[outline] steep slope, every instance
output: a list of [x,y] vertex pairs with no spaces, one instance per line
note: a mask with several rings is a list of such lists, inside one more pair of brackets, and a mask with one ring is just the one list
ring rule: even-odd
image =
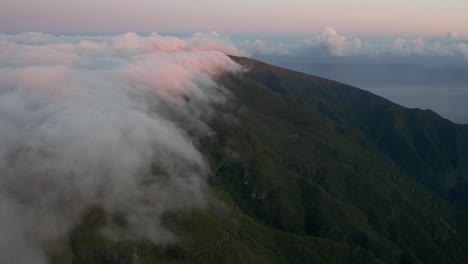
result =
[[198,144],[207,158],[213,171],[210,182],[213,199],[206,210],[168,215],[166,224],[179,234],[180,240],[177,245],[155,246],[148,242],[114,242],[103,239],[97,230],[107,221],[117,221],[118,217],[104,215],[98,208],[92,210],[70,236],[69,247],[52,255],[56,263],[195,263],[465,263],[468,257],[468,213],[458,205],[464,202],[468,145],[467,129],[447,121],[428,111],[406,109],[365,91],[324,79],[278,68],[245,58],[231,57],[250,70],[244,74],[224,76],[221,81],[230,90],[230,101],[210,124],[214,133],[201,139]]
[[332,81],[275,67],[254,60],[232,57],[237,61],[254,69],[248,73],[249,77],[293,101],[305,101],[317,112],[331,119],[336,123],[359,130],[371,138],[374,144],[382,151],[391,158],[412,177],[438,193],[460,204],[465,204],[468,200],[468,193],[463,191],[468,181],[468,126],[457,125],[439,116],[430,110],[408,109],[365,91]]

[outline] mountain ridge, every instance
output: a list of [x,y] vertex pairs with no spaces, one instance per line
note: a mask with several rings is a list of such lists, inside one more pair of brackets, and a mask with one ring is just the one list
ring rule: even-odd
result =
[[[440,116],[432,110],[412,109],[406,108],[397,104],[366,91],[355,87],[339,83],[326,79],[294,71],[285,70],[271,65],[268,69],[273,72],[278,71],[287,74],[293,74],[295,78],[309,78],[315,81],[322,82],[329,82],[335,85],[341,85],[341,89],[348,89],[357,95],[337,97],[336,94],[332,102],[338,104],[349,103],[355,108],[367,108],[377,112],[364,117],[351,116],[346,118],[348,122],[356,121],[359,128],[367,134],[377,141],[379,136],[382,137],[382,133],[376,136],[376,130],[383,129],[378,126],[385,126],[385,129],[396,129],[389,124],[385,125],[384,118],[392,118],[393,122],[399,122],[398,118],[394,116],[395,112],[403,112],[403,118],[410,119],[415,119],[424,123],[420,118],[428,118],[432,121],[437,121],[439,126],[453,126],[449,129],[455,129],[457,134],[446,138],[450,139],[462,136],[463,138],[460,145],[464,146],[462,155],[462,159],[457,160],[452,157],[450,161],[441,162],[439,159],[436,163],[442,163],[444,166],[456,168],[457,163],[468,163],[468,152],[467,154],[468,139],[466,136],[466,125],[458,125]],[[264,63],[248,59],[236,57],[231,58],[244,65],[256,64],[255,69],[262,69],[268,65]],[[449,197],[453,188],[458,188],[455,186],[451,186],[446,190],[441,190],[428,181],[426,184],[433,185],[432,188],[446,197]],[[408,169],[411,174],[416,174],[420,175],[424,172],[417,171],[406,164],[403,167]],[[315,95],[303,94],[304,97],[313,96],[329,99],[331,96]],[[427,155],[421,151],[422,146],[418,146],[416,153],[419,156]],[[467,196],[458,201],[458,202],[466,206]],[[416,137],[414,131],[408,131],[411,137]],[[464,185],[467,178],[466,173],[461,184]],[[414,140],[408,144],[412,147],[416,144]],[[396,154],[391,155],[393,160],[398,158]],[[390,149],[384,149],[387,154],[393,150]],[[407,127],[411,120],[405,120]],[[439,142],[439,148],[444,144]],[[437,152],[440,150],[436,149],[431,152]],[[352,109],[355,114],[357,109]],[[376,144],[382,144],[382,142],[376,142]],[[439,182],[438,185],[446,185]],[[409,148],[405,144],[404,148]],[[429,163],[425,159],[424,163]],[[341,116],[345,115],[341,112]],[[450,144],[456,145],[454,142]]]
[[[196,144],[206,158],[212,172],[209,178],[211,200],[207,208],[167,215],[164,222],[179,236],[179,242],[169,245],[153,245],[146,241],[115,242],[106,240],[99,235],[98,228],[115,219],[96,208],[83,218],[83,223],[70,234],[69,249],[53,255],[56,263],[132,263],[136,259],[141,263],[423,263],[464,263],[468,257],[468,212],[463,207],[465,160],[468,149],[465,140],[466,127],[456,125],[429,111],[406,109],[369,92],[322,78],[290,71],[245,58],[230,57],[249,70],[242,74],[221,76],[219,81],[229,92],[229,103],[218,107],[218,115],[208,123],[213,133],[202,138]],[[459,190],[451,194],[450,189],[437,189],[435,185],[455,179]],[[427,150],[422,147],[426,141],[414,141],[421,134],[432,144]],[[427,171],[432,172],[427,183],[421,175]],[[442,163],[435,168],[428,165],[426,160]],[[452,145],[444,149],[444,141],[451,138]],[[402,159],[398,161],[399,152],[392,153],[404,148]],[[454,166],[462,175],[453,174]],[[445,171],[447,175],[437,174],[438,170]],[[409,167],[415,161],[419,166]]]

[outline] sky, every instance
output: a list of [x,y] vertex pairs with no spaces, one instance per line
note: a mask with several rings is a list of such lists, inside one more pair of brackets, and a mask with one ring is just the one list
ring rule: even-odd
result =
[[361,0],[357,1],[339,0],[316,1],[312,0],[242,0],[230,1],[208,0],[176,0],[172,1],[150,0],[83,0],[79,1],[65,0],[1,0],[0,5],[0,32],[9,33],[34,31],[51,33],[134,32],[155,32],[164,33],[208,31],[217,31],[227,33],[299,33],[316,32],[325,27],[332,27],[343,33],[368,34],[412,34],[439,35],[448,32],[457,32],[463,35],[468,35],[468,0],[391,0]]

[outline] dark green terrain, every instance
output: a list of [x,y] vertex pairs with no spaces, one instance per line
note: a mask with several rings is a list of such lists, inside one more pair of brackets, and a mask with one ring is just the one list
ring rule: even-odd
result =
[[210,163],[212,170],[209,180],[212,198],[208,209],[167,215],[167,226],[179,235],[180,241],[174,245],[155,246],[143,241],[109,242],[99,235],[99,228],[112,218],[97,208],[90,211],[70,235],[68,246],[50,255],[54,263],[468,263],[468,127],[454,124],[429,110],[408,109],[365,91],[332,81],[283,69],[245,58],[232,57],[250,70],[239,76],[225,76],[220,80],[230,91],[230,102],[219,110],[219,116],[209,124],[216,134],[200,139],[199,146]]

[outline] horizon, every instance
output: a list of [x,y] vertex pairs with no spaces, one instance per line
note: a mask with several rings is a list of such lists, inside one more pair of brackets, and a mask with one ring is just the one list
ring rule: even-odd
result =
[[197,33],[215,33],[227,36],[234,37],[300,37],[309,36],[320,33],[324,28],[332,28],[337,30],[341,34],[345,34],[349,37],[376,38],[394,38],[398,37],[419,38],[417,37],[426,38],[438,38],[445,37],[451,34],[456,34],[457,37],[463,39],[468,39],[468,34],[461,34],[457,32],[448,31],[444,32],[431,34],[417,33],[376,33],[374,34],[358,32],[350,32],[342,31],[338,28],[327,26],[314,31],[294,32],[241,32],[243,31],[234,32],[214,30],[177,31],[76,31],[78,32],[70,31],[55,31],[51,32],[45,31],[0,31],[0,34],[7,35],[16,35],[28,33],[41,33],[56,36],[81,36],[85,37],[92,36],[111,36],[129,33],[135,33],[142,36],[154,33],[164,36],[188,37]]

